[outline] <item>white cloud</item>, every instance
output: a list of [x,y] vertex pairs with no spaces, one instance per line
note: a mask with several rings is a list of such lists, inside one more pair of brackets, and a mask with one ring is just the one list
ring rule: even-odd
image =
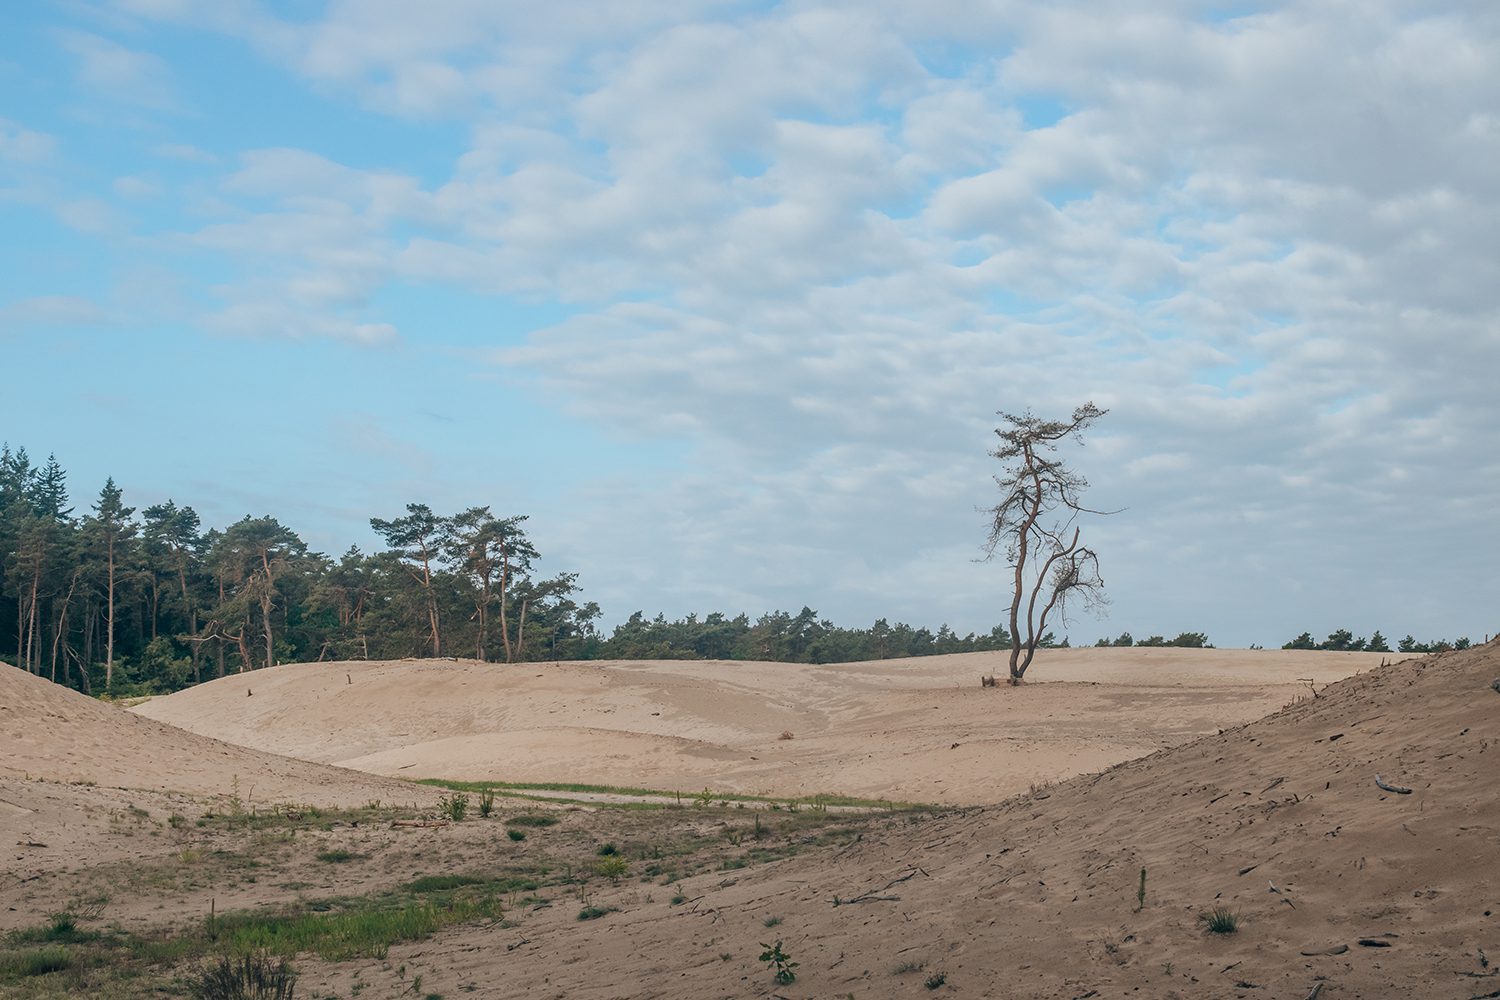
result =
[[[1499,21],[1467,3],[1268,4],[1245,16],[1208,20],[1183,3],[836,5],[638,4],[340,3],[299,22],[240,5],[216,14],[166,0],[130,0],[135,15],[233,32],[320,89],[402,118],[473,123],[447,174],[367,169],[313,147],[242,151],[205,206],[216,217],[175,242],[230,264],[214,330],[382,343],[396,335],[374,303],[398,281],[569,303],[573,317],[487,355],[491,364],[541,383],[558,405],[623,437],[671,437],[693,451],[691,470],[666,481],[612,482],[570,501],[570,545],[608,595],[671,594],[681,610],[721,600],[752,610],[826,588],[844,615],[910,601],[910,617],[982,628],[994,610],[979,571],[953,560],[983,536],[972,509],[985,501],[994,410],[1064,412],[1088,397],[1114,410],[1081,460],[1105,506],[1129,510],[1098,528],[1123,627],[1164,632],[1236,620],[1235,606],[1268,600],[1268,622],[1348,613],[1347,595],[1380,568],[1371,539],[1388,540],[1392,571],[1433,581],[1468,564],[1441,545],[1448,532],[1494,547],[1496,531],[1476,512],[1500,496],[1489,440],[1500,414],[1490,383],[1500,356],[1500,174]],[[97,71],[150,80],[152,68],[106,48]],[[1411,509],[1441,510],[1441,525],[1420,531],[1400,516]],[[1404,613],[1393,588],[1376,595],[1387,622]],[[1294,602],[1280,582],[1295,575],[1306,589]]]
[[0,160],[29,165],[41,164],[51,159],[56,150],[56,139],[52,135],[27,129],[14,122],[0,118]]
[[31,297],[0,304],[0,336],[40,329],[63,327],[96,326],[110,324],[112,320],[107,310],[95,302],[77,296],[51,295]]
[[61,44],[78,62],[78,82],[97,99],[134,105],[153,110],[177,111],[180,106],[170,70],[164,61],[153,54],[130,49],[114,41],[95,34],[76,30],[67,30],[60,33]]

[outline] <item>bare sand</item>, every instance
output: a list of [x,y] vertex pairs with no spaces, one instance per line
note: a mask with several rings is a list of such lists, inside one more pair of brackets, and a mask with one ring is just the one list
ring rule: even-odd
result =
[[[1069,651],[1036,665],[1036,684],[980,690],[975,658],[827,667],[678,663],[496,667],[452,662],[285,667],[227,680],[140,707],[164,715],[201,698],[202,729],[314,758],[307,765],[220,745],[0,669],[0,826],[8,864],[0,870],[0,926],[18,926],[99,884],[119,884],[104,918],[130,925],[200,914],[211,898],[252,905],[382,889],[421,874],[588,864],[597,842],[617,838],[633,870],[617,883],[596,876],[544,888],[500,922],[467,925],[346,963],[299,955],[299,995],[382,998],[418,995],[567,998],[742,997],[1294,998],[1500,997],[1500,692],[1500,641],[1378,668],[1375,658],[1172,650]],[[841,843],[799,842],[793,825],[778,827],[782,859],[661,879],[644,874],[657,853],[651,813],[571,810],[558,827],[513,844],[493,820],[428,831],[345,824],[269,844],[256,878],[184,881],[182,856],[166,866],[165,849],[202,852],[215,843],[152,818],[187,797],[176,784],[219,794],[227,777],[259,763],[258,782],[305,795],[412,787],[325,765],[427,747],[434,772],[451,775],[434,743],[526,732],[546,767],[577,766],[567,780],[609,780],[596,742],[547,759],[545,732],[601,733],[628,753],[650,741],[676,740],[657,764],[661,776],[702,777],[687,764],[710,749],[782,794],[801,786],[846,791],[890,766],[892,798],[940,777],[968,807],[875,817]],[[669,809],[729,851],[749,857],[750,813]],[[798,964],[796,982],[778,985],[757,956],[776,940]],[[1084,773],[1001,800],[1007,765],[1038,776]],[[1236,934],[1208,934],[1200,916],[1217,904],[1238,916]],[[311,852],[344,844],[367,860],[332,870]],[[1102,754],[1140,748],[1145,757],[1108,760],[1091,774],[1072,742]],[[474,752],[485,776],[522,778],[500,754]],[[82,802],[83,840],[46,797]],[[12,835],[75,844],[67,856],[9,841]],[[90,816],[89,796],[118,796],[107,825]],[[788,754],[763,770],[747,769],[767,747]],[[963,765],[965,742],[978,742],[985,754]],[[607,911],[598,920],[577,919],[584,903]],[[1316,699],[1296,679],[1315,677]],[[971,726],[967,740],[942,730]]]
[[688,793],[704,790],[790,797],[830,793],[948,804],[992,803],[1034,785],[1089,772],[1260,717],[1310,693],[1305,677],[1318,687],[1379,665],[1390,654],[1140,648],[1042,650],[1020,689],[981,689],[979,676],[1006,671],[1004,654],[968,654],[833,665],[706,661],[491,664],[432,660],[288,665],[212,682],[137,706],[136,713],[241,745],[382,775],[481,781],[575,782],[657,788]]
[[[682,885],[683,906],[633,887],[596,894],[595,904],[622,907],[604,920],[579,923],[570,908],[551,907],[507,931],[470,928],[409,952],[430,974],[423,986],[451,996],[472,987],[490,996],[566,998],[691,997],[898,997],[955,995],[1002,998],[1352,998],[1500,996],[1500,832],[1500,697],[1490,685],[1500,674],[1500,646],[1479,649],[1420,659],[1354,678],[1260,721],[993,806],[969,809],[888,829],[876,838],[740,872],[699,877]],[[778,986],[757,959],[763,942],[778,940],[799,964],[795,984]],[[1231,909],[1241,920],[1234,934],[1210,935],[1199,917],[1216,904]],[[324,968],[329,985],[348,984],[350,969]],[[1395,795],[1376,786],[1376,774],[1412,792]]]
[[194,817],[217,802],[222,809],[233,802],[245,810],[266,809],[278,803],[348,806],[374,801],[429,803],[437,796],[433,789],[224,743],[124,711],[0,662],[0,850],[0,895],[36,874],[79,863],[81,857],[97,863],[107,857],[131,857],[166,845],[134,843],[110,834],[131,830],[143,814],[162,820],[176,812]]

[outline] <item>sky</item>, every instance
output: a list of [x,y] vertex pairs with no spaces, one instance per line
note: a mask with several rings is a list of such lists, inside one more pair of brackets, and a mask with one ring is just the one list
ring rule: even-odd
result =
[[1067,459],[1091,481],[1085,539],[1099,553],[1111,607],[1057,629],[1074,641],[1203,630],[1218,646],[1278,645],[1302,631],[1479,638],[1500,631],[1500,392],[1500,5],[1426,0],[756,3],[735,0],[537,3],[478,0],[61,0],[0,6],[0,439],[61,461],[80,510],[112,475],[137,507],[174,497],[219,527],[247,514],[273,514],[325,553],[375,545],[368,518],[397,516],[408,502],[526,514],[546,571],[571,570],[610,626],[631,614],[812,608],[844,625],[891,620],[987,632],[1010,603],[1005,566],[982,560],[1000,411],[1062,417],[1087,400],[1110,411]]

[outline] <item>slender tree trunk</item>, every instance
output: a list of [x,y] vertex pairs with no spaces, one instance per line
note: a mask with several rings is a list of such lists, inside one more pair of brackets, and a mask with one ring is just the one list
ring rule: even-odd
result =
[[115,629],[115,550],[113,537],[108,541],[108,561],[107,594],[108,607],[106,622],[106,692],[110,691],[112,686],[113,652]]
[[262,550],[261,554],[265,583],[264,589],[260,597],[266,653],[265,666],[269,668],[274,665],[274,647],[271,615],[274,593],[274,581],[267,551]]
[[528,601],[523,599],[520,610],[516,646],[516,654],[518,659],[524,660],[524,629],[526,613],[528,605]]
[[507,596],[509,569],[502,550],[502,556],[499,591],[500,625],[505,658],[505,662],[509,663],[514,661],[513,650],[510,638],[507,616]]
[[[75,570],[71,577],[68,591],[64,599],[59,615],[57,628],[52,647],[51,658],[51,679],[56,683],[57,677],[57,667],[60,647],[66,634],[68,613],[81,570]],[[67,674],[66,655],[64,654],[63,662],[65,683]]]
[[[198,633],[197,605],[191,600],[186,580],[184,556],[179,552],[179,579],[184,605],[189,617],[190,636],[196,637]],[[190,642],[192,667],[195,685],[201,681],[200,667],[201,653],[201,644],[197,642]]]

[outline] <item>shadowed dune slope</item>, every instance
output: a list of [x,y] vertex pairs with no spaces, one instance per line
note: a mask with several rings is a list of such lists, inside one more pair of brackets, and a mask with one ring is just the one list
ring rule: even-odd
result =
[[427,791],[405,783],[225,743],[122,710],[0,662],[0,779],[39,779],[43,781],[214,795],[236,793],[248,803],[298,802],[332,806],[361,804],[372,799],[408,801],[427,797]]
[[[1349,998],[1498,996],[1500,959],[1500,695],[1500,649],[1491,645],[1405,662],[1345,681],[1257,722],[994,805],[895,826],[879,837],[751,870],[688,880],[685,905],[621,894],[623,912],[582,925],[560,906],[515,930],[471,929],[434,941],[424,955],[431,968],[452,971],[431,987],[442,992],[464,980],[496,984],[495,995],[573,997],[916,996],[926,975],[943,974],[947,989],[976,997]],[[777,988],[758,961],[759,943],[774,939],[800,964],[795,985]],[[1230,908],[1241,920],[1234,934],[1209,935],[1199,917],[1214,904]],[[1412,791],[1395,795],[1376,786],[1376,775]],[[1147,871],[1144,907],[1136,913],[1140,870]],[[782,918],[774,932],[763,927],[768,914]]]
[[980,689],[979,675],[1005,672],[1005,653],[969,654],[829,665],[710,661],[622,661],[504,664],[423,660],[287,665],[225,678],[140,705],[137,713],[240,744],[387,775],[482,780],[589,782],[693,791],[703,789],[789,796],[831,792],[956,804],[995,801],[1035,783],[1095,770],[1263,716],[1307,692],[1303,677],[1326,683],[1380,665],[1381,654],[1132,648],[1043,651],[1029,676],[1036,680],[1017,690]]

